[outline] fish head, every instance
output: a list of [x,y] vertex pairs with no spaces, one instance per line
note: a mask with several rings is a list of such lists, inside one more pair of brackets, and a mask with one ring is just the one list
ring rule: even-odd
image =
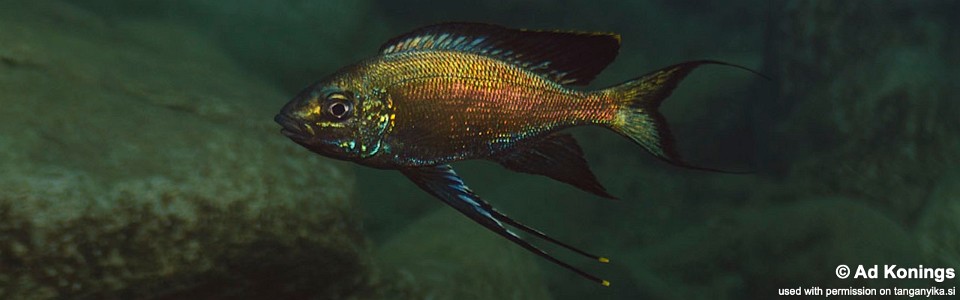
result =
[[276,116],[274,120],[282,126],[281,133],[302,146],[321,155],[344,160],[354,160],[359,156],[358,143],[361,123],[358,111],[360,103],[356,92],[334,81],[325,81],[308,87],[288,102]]

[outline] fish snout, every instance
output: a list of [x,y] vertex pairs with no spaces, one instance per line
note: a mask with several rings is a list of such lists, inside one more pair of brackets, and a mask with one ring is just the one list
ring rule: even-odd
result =
[[306,135],[306,131],[304,125],[297,121],[292,117],[282,113],[276,115],[274,119],[275,122],[282,126],[281,133],[289,138],[296,140],[300,140],[305,139]]

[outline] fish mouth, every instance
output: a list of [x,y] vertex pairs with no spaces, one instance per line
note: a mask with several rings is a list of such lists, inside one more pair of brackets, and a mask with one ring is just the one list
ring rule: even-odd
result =
[[286,136],[296,141],[302,141],[306,140],[305,129],[303,125],[298,122],[293,118],[287,115],[281,113],[276,115],[274,119],[275,122],[282,126],[281,133]]

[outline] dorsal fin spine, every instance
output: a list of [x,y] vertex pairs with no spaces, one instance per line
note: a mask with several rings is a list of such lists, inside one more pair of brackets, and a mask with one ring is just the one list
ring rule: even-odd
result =
[[381,47],[381,54],[388,54],[407,51],[431,50],[464,51],[505,61],[532,71],[558,83],[584,85],[588,83],[613,60],[619,49],[619,37],[615,34],[511,29],[494,25],[474,23],[448,23],[423,27],[392,39]]

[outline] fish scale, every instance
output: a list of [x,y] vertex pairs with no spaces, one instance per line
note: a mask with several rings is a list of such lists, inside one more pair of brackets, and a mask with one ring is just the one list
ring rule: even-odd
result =
[[585,124],[603,124],[613,119],[617,106],[608,96],[595,93],[586,93],[566,88],[515,66],[474,54],[432,51],[384,57],[381,61],[370,62],[370,67],[383,69],[369,71],[379,76],[369,78],[388,78],[393,80],[372,84],[388,86],[387,91],[396,107],[394,129],[384,136],[389,141],[416,141],[412,147],[409,143],[389,145],[394,151],[414,154],[406,157],[413,163],[437,164],[462,159],[481,158],[492,155],[517,143],[566,127]]

